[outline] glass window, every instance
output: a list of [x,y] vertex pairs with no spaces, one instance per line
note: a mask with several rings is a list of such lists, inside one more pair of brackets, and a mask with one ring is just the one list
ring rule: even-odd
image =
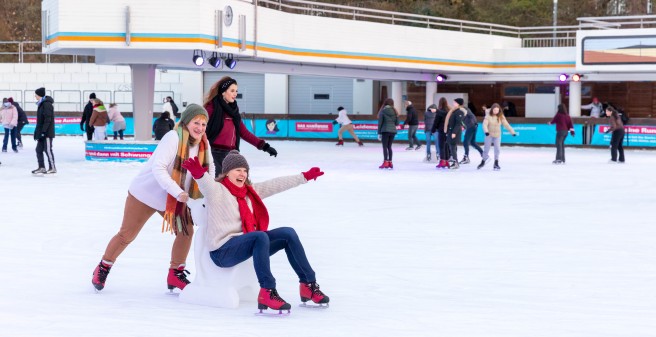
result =
[[551,94],[555,93],[555,86],[536,86],[535,89],[535,93],[542,93],[540,94],[546,93]]
[[581,97],[591,97],[592,95],[592,86],[582,86],[581,95]]
[[330,99],[330,95],[328,94],[314,94],[314,99],[317,100],[328,100]]
[[524,97],[528,92],[528,85],[509,85],[504,87],[504,96],[507,97]]

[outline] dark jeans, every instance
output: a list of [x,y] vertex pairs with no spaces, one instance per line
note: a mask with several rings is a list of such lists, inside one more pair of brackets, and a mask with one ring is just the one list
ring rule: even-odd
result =
[[466,129],[465,133],[463,145],[464,146],[465,156],[469,156],[469,144],[473,147],[478,151],[481,156],[483,151],[481,147],[476,144],[475,138],[477,131],[478,125]]
[[624,162],[625,160],[623,148],[623,141],[625,133],[624,129],[619,129],[612,132],[611,143],[611,160],[616,161],[618,160],[618,156],[617,155],[619,150],[619,158],[619,162]]
[[556,156],[556,160],[560,161],[565,162],[565,148],[564,143],[567,136],[568,131],[567,130],[563,130],[561,131],[557,131],[556,140],[556,150],[557,148]]
[[88,139],[89,141],[93,139],[93,135],[95,128],[92,126],[88,124],[86,124],[85,128],[87,137],[87,141]]
[[447,135],[443,132],[439,131],[438,134],[438,142],[440,150],[440,159],[443,160],[448,160],[449,156],[449,147],[447,143],[446,136]]
[[431,143],[433,142],[435,143],[436,157],[440,157],[440,150],[437,132],[433,133],[432,134],[429,129],[425,131],[426,139],[426,152],[428,156],[430,153]]
[[16,134],[17,144],[20,144],[22,147],[22,137],[21,132],[24,127],[26,124],[27,123],[22,123],[20,121],[17,127]]
[[287,227],[282,227],[264,232],[260,231],[250,232],[230,239],[218,249],[210,252],[210,256],[216,265],[223,268],[232,267],[240,263],[245,261],[252,256],[256,273],[260,287],[269,289],[276,288],[276,281],[270,270],[270,256],[284,249],[291,266],[299,277],[299,281],[303,283],[316,282],[315,274],[310,265],[305,254],[304,249],[297,234],[293,228]]
[[393,154],[392,147],[393,141],[396,135],[396,133],[384,132],[382,132],[381,136],[382,138],[382,142],[384,158],[385,161],[392,161],[392,158]]
[[12,128],[13,129],[4,128],[4,136],[2,150],[5,151],[7,150],[8,142],[9,138],[11,138],[11,142],[12,150],[16,151],[17,150],[16,139],[16,131],[17,131],[16,127]]
[[457,149],[457,145],[458,137],[457,133],[455,138],[452,138],[452,134],[448,134],[447,136],[446,134],[447,145],[449,149],[449,156],[454,159],[457,163],[458,162]]
[[54,155],[52,151],[52,144],[53,138],[44,137],[37,140],[36,152],[39,168],[45,168],[44,155],[44,151],[48,159],[49,169],[56,169],[55,164],[55,160]]
[[122,141],[124,138],[124,130],[120,130],[118,131],[114,131],[113,134],[113,139],[116,140],[118,135]]
[[211,148],[211,152],[215,166],[216,170],[215,175],[215,179],[221,173],[222,169],[222,163],[225,158],[230,151],[230,150],[221,149],[215,148]]
[[416,135],[418,129],[418,125],[409,125],[408,128],[408,136],[409,146],[413,148],[413,144],[417,146],[421,145],[420,144],[419,140]]

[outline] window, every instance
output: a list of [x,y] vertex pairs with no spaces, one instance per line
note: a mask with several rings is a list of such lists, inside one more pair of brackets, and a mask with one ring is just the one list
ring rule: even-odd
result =
[[329,100],[330,98],[330,94],[314,94],[314,99],[317,100]]
[[238,93],[236,97],[238,99],[242,99],[243,97],[242,93]]
[[504,96],[507,97],[524,97],[528,92],[528,85],[509,85],[504,87]]
[[555,87],[553,86],[536,86],[535,89],[535,93],[546,94],[551,94],[555,93]]

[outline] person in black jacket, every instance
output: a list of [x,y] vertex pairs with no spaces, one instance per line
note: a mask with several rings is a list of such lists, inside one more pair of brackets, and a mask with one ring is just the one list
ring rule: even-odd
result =
[[[408,126],[408,136],[409,146],[405,150],[411,150],[413,149],[418,150],[422,147],[416,134],[418,127],[418,114],[411,101],[406,101],[406,113],[407,111],[406,119],[402,127]],[[416,148],[412,146],[416,143]]]
[[[44,86],[35,90],[35,97],[37,100],[37,121],[34,132],[34,139],[37,141],[36,152],[39,167],[31,172],[34,174],[52,174],[57,173],[54,155],[52,151],[52,142],[55,136],[53,98],[47,95]],[[46,171],[43,154],[45,152],[48,159],[49,169]]]
[[92,140],[94,131],[94,127],[89,124],[93,111],[93,102],[96,98],[96,94],[92,92],[89,96],[89,100],[84,109],[81,120],[80,125],[81,130],[84,132],[86,127],[87,140]]
[[461,134],[463,126],[463,118],[466,111],[464,107],[464,101],[461,97],[454,100],[454,106],[447,114],[445,125],[445,133],[450,152],[450,161],[452,161],[449,167],[451,169],[455,169],[459,168],[459,165],[457,153],[457,143]]
[[13,106],[15,106],[18,112],[18,123],[16,131],[17,146],[20,148],[23,148],[22,137],[21,132],[23,128],[26,124],[29,124],[29,121],[25,112],[20,106],[17,102],[14,102],[13,97],[9,97],[8,100]]
[[450,110],[447,99],[443,97],[439,100],[436,114],[431,130],[432,133],[438,133],[437,142],[439,149],[439,162],[436,168],[448,168],[448,163],[449,153],[448,148],[446,145],[446,134],[444,128],[445,123],[447,114]]
[[170,117],[169,111],[165,111],[161,113],[160,117],[155,120],[153,127],[153,131],[155,135],[155,140],[161,140],[167,132],[173,130],[174,126],[174,121]]

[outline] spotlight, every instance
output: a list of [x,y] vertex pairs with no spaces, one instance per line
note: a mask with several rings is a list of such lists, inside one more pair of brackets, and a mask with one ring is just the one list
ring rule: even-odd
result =
[[572,81],[577,82],[579,82],[584,76],[585,75],[577,74],[573,74],[571,78],[572,78]]
[[568,77],[568,75],[566,74],[562,74],[559,76],[559,80],[562,82],[563,82],[567,81]]
[[194,52],[193,61],[196,66],[201,66],[204,64],[205,60],[203,51],[199,50],[194,50]]
[[234,59],[232,54],[228,54],[228,56],[226,60],[225,59],[225,64],[228,68],[233,69],[234,69],[237,63],[238,62]]
[[436,81],[439,82],[443,82],[447,80],[448,78],[448,76],[443,74],[439,74],[437,75],[436,76]]
[[208,60],[209,63],[212,67],[217,68],[219,67],[221,63],[221,59],[218,56],[216,52],[213,52],[211,57]]

